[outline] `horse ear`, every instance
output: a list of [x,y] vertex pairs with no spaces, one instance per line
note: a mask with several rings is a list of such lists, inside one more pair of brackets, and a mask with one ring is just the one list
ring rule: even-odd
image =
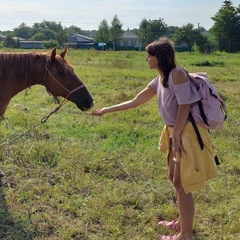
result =
[[63,60],[68,51],[68,47],[65,47],[63,52],[61,54],[60,52],[60,56],[62,57]]
[[53,62],[55,60],[56,54],[56,49],[55,47],[52,51],[51,56],[51,61]]

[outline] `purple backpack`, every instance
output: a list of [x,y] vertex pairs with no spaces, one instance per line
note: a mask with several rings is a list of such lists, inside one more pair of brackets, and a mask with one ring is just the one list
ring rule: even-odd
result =
[[[189,114],[189,118],[191,122],[196,133],[201,150],[203,150],[204,146],[202,139],[196,124],[195,120],[200,124],[204,126],[208,129],[218,129],[222,128],[225,119],[227,118],[226,105],[223,99],[219,96],[215,87],[211,83],[208,77],[207,73],[202,72],[198,73],[188,73],[189,79],[193,82],[197,89],[199,95],[201,99],[193,105]],[[218,166],[220,164],[217,154],[215,157],[215,162]]]
[[188,73],[189,79],[193,82],[196,87],[201,100],[194,104],[191,108],[191,113],[195,121],[208,129],[218,129],[222,128],[224,121],[227,116],[226,109],[226,105],[223,99],[219,96],[215,87],[211,83],[208,77],[207,73],[201,72],[199,73]]
[[[187,74],[190,80],[195,86],[197,90],[201,100],[193,104],[189,113],[189,119],[191,122],[196,133],[197,137],[201,150],[204,148],[204,144],[197,126],[196,122],[208,129],[218,129],[222,128],[224,122],[227,117],[226,106],[225,102],[219,95],[215,87],[211,83],[208,77],[207,73],[203,72],[193,73],[189,73],[183,69]],[[215,156],[215,161],[218,166],[220,163],[217,156]]]

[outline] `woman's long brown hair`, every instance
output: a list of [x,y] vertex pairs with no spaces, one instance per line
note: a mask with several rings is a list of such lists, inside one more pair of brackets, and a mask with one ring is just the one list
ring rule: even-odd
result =
[[163,86],[167,88],[168,86],[168,77],[171,70],[176,67],[175,56],[175,51],[172,43],[169,39],[164,37],[165,38],[160,38],[160,39],[149,44],[146,48],[146,50],[149,55],[157,57],[158,61],[158,65],[160,70],[163,74]]

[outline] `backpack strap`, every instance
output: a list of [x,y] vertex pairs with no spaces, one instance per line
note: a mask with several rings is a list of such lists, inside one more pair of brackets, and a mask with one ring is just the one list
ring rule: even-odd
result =
[[197,102],[198,104],[199,109],[203,122],[208,126],[209,126],[205,113],[203,108],[201,100]]
[[[193,117],[191,112],[189,112],[189,119],[192,124],[193,127],[197,136],[197,137],[201,150],[203,150],[204,146],[204,144],[201,136],[195,121]],[[220,163],[217,154],[214,158],[216,165],[220,165]],[[209,133],[210,135],[210,130]]]
[[220,165],[220,163],[217,155],[214,157],[216,165]]
[[204,146],[204,144],[199,131],[195,121],[191,112],[189,112],[189,119],[192,124],[193,127],[197,136],[197,137],[201,150],[203,150]]

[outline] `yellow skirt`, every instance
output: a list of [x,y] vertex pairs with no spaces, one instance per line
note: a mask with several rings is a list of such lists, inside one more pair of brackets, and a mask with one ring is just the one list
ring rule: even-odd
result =
[[[181,182],[185,193],[188,193],[196,191],[203,187],[208,180],[217,177],[217,169],[216,164],[214,158],[216,156],[216,152],[213,147],[211,135],[209,134],[208,130],[197,124],[200,134],[204,144],[203,150],[201,150],[195,131],[191,123],[189,121],[186,125],[181,135],[182,144],[185,151],[182,154],[180,158],[178,156],[175,161],[180,163],[180,172]],[[174,128],[165,126],[162,131],[159,143],[159,150],[163,152],[167,152],[170,150],[169,139]]]

